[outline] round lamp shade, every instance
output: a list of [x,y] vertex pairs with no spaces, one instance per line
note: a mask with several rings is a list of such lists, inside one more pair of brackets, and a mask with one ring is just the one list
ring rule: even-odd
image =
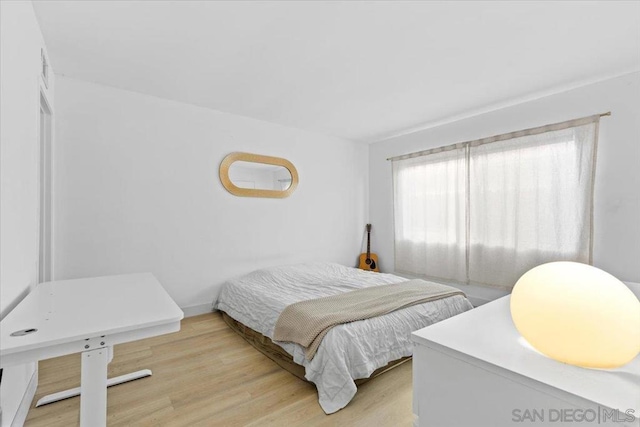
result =
[[592,266],[573,262],[553,262],[535,267],[523,275],[516,284],[511,295],[510,308],[513,321],[518,331],[535,349],[552,358],[565,363],[590,368],[613,368],[625,365],[640,353],[640,301],[627,286],[610,274]]

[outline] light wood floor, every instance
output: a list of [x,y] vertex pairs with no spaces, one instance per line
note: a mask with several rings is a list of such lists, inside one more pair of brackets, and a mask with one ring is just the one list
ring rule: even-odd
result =
[[[115,376],[146,368],[154,371],[151,377],[113,387],[108,390],[108,426],[140,425],[145,426],[348,426],[412,426],[411,400],[412,396],[411,362],[407,362],[361,386],[355,397],[346,408],[332,415],[325,415],[318,404],[315,387],[298,379],[261,354],[228,328],[218,312],[184,319],[181,332],[116,346],[114,358],[109,367],[109,377]],[[34,401],[46,394],[80,385],[80,359],[78,354],[39,362],[39,384]],[[40,407],[31,407],[25,426],[29,427],[44,426],[76,426],[79,418],[79,397]]]

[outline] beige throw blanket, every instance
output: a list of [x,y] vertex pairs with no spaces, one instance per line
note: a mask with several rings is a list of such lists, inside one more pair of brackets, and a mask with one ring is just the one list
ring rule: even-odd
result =
[[289,305],[283,310],[278,319],[274,330],[273,341],[298,343],[305,348],[305,356],[309,361],[313,358],[322,340],[331,328],[340,324],[367,319],[385,314],[411,306],[455,295],[465,295],[462,291],[453,287],[421,280],[412,280],[394,284],[377,286],[360,289],[326,297],[303,301]]

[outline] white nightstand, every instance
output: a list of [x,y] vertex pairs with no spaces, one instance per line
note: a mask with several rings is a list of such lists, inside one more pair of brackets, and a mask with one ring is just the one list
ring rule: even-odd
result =
[[530,347],[517,331],[512,322],[509,309],[510,295],[478,308],[414,332],[413,380],[415,425],[423,427],[460,427],[464,426],[485,427],[514,426],[640,426],[640,356],[624,367],[613,370],[586,369],[561,363],[546,357]]

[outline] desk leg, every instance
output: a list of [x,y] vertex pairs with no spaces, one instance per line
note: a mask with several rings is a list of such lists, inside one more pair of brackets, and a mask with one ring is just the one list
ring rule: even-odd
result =
[[80,424],[81,427],[106,427],[107,405],[107,368],[110,358],[110,351],[109,347],[104,347],[93,350],[86,351],[81,354],[81,383]]
[[[70,389],[54,393],[44,396],[37,401],[35,407],[39,407],[56,402],[81,395],[81,387]],[[135,372],[107,379],[107,387],[110,387],[139,379],[149,377],[152,375],[152,371],[148,369],[144,369]]]

